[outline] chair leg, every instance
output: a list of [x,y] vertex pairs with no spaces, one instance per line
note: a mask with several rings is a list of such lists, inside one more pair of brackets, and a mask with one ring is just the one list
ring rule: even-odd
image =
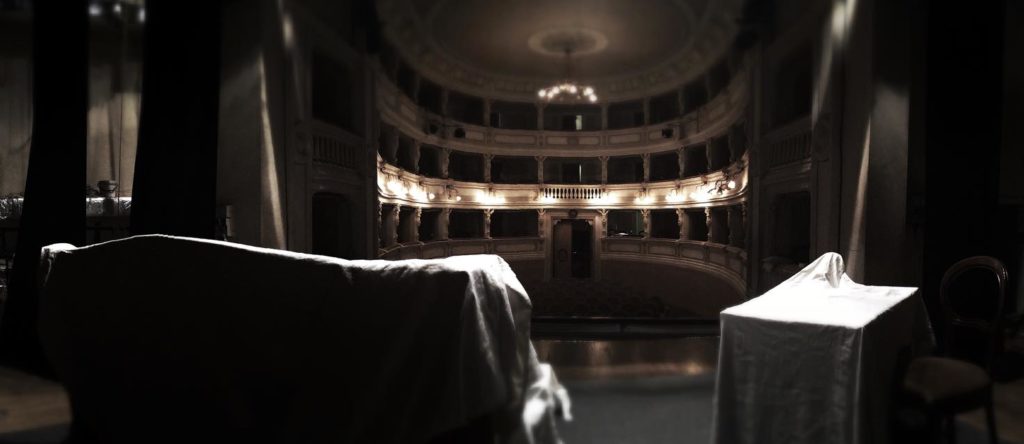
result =
[[999,440],[996,425],[993,402],[990,398],[985,408],[987,425],[989,437],[990,444],[998,444]]

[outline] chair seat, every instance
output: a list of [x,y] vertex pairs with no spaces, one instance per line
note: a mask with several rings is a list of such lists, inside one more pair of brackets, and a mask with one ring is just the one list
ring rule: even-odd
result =
[[991,380],[984,369],[970,362],[940,357],[921,357],[910,362],[903,384],[905,390],[916,397],[927,407],[951,413],[972,409],[983,406],[991,394]]

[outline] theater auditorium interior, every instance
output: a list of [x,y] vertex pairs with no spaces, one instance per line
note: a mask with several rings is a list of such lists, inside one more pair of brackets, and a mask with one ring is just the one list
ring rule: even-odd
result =
[[1024,443],[1024,1],[934,2],[923,0],[302,0],[0,0],[0,443],[286,442],[433,443]]

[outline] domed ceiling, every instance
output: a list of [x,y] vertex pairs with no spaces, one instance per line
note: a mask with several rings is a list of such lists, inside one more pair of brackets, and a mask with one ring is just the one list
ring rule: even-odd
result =
[[[725,53],[737,32],[736,20],[742,11],[742,0],[377,0],[378,13],[384,23],[384,34],[419,74],[448,88],[480,96],[509,100],[534,101],[538,89],[565,78],[571,64],[572,80],[594,85],[602,102],[642,97],[675,88],[702,73]],[[567,48],[572,53],[568,64],[565,52]]]

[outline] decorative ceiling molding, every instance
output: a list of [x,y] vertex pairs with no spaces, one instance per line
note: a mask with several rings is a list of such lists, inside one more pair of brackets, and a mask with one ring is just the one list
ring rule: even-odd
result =
[[[512,75],[486,68],[486,63],[458,56],[439,42],[438,34],[433,28],[433,22],[445,7],[460,7],[459,0],[440,0],[426,5],[420,0],[377,0],[380,13],[385,19],[384,34],[406,61],[423,77],[446,88],[477,96],[501,100],[535,102],[537,90],[559,79],[557,75]],[[685,18],[672,36],[681,39],[662,59],[629,71],[599,76],[588,76],[585,71],[575,74],[578,80],[594,85],[603,103],[634,99],[655,95],[677,88],[702,74],[729,49],[738,29],[734,18],[740,14],[742,0],[705,1],[699,0],[665,0],[665,8],[673,8],[673,15]],[[595,60],[607,55],[601,52],[610,43],[600,40],[609,38],[598,30],[587,30],[595,48],[588,57]],[[541,42],[528,42],[524,37],[520,51],[538,55],[537,45]],[[502,38],[488,34],[481,35],[467,32],[466,39]],[[541,29],[530,36],[558,33],[559,29]],[[628,24],[656,19],[652,17],[634,18]],[[518,51],[520,42],[502,42]],[[552,58],[552,65],[565,66],[558,60]]]

